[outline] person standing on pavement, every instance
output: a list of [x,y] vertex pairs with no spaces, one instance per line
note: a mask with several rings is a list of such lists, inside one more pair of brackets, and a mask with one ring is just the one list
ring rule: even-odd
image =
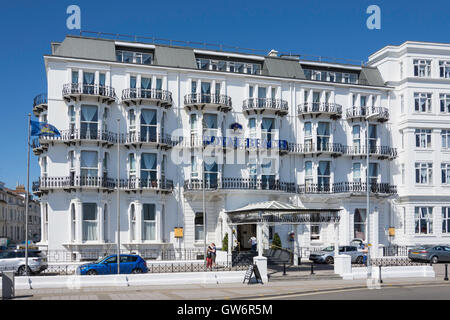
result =
[[256,252],[257,248],[257,240],[255,235],[253,235],[249,240],[250,243],[251,241],[251,250],[254,252]]
[[216,266],[216,247],[215,243],[211,243],[211,253],[212,265],[215,266]]
[[207,269],[210,268],[211,270],[212,266],[212,248],[210,244],[207,249],[206,267]]

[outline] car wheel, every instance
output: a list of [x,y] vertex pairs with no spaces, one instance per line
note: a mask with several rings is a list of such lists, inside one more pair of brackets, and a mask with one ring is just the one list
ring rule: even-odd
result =
[[334,262],[334,258],[332,257],[327,257],[325,260],[326,263],[329,264],[333,264]]
[[363,257],[362,256],[358,256],[355,262],[357,263],[355,264],[363,264]]
[[133,269],[132,272],[134,274],[138,274],[142,273],[142,270],[139,268],[135,268],[137,269]]
[[86,274],[89,275],[97,275],[98,274],[96,270],[91,270],[93,269],[89,270],[88,270]]
[[[18,275],[22,276],[26,276],[26,266],[24,265],[22,266],[20,266],[17,272]],[[29,266],[28,268],[28,274],[30,275],[32,272]]]
[[431,263],[435,264],[439,262],[439,258],[437,256],[433,256],[431,259]]

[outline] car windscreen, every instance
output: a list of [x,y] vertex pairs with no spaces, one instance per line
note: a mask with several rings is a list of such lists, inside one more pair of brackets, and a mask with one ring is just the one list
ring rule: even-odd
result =
[[334,247],[333,246],[330,246],[325,248],[321,251],[334,251]]

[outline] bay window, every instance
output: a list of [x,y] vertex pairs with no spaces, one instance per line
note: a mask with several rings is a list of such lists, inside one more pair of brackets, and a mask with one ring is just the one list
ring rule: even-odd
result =
[[305,188],[311,188],[313,184],[313,166],[312,161],[306,161],[305,164]]
[[358,183],[362,182],[361,181],[361,163],[353,163],[352,172],[353,178],[353,182]]
[[157,187],[157,155],[153,153],[142,153],[141,156],[140,170],[141,186],[144,187]]
[[319,191],[330,191],[330,177],[331,179],[330,166],[331,162],[329,161],[319,161],[318,172],[317,170],[318,182],[318,187]]
[[330,135],[330,123],[328,122],[320,122],[318,123],[317,132],[317,150],[320,151],[326,151],[329,149]]
[[157,140],[157,114],[156,110],[148,109],[145,109],[141,110],[141,129],[140,127],[141,142],[156,142]]
[[306,152],[311,151],[312,147],[312,143],[313,139],[312,134],[312,123],[310,122],[305,122],[304,125],[304,147]]
[[414,70],[414,76],[421,77],[430,77],[431,75],[431,60],[423,60],[415,59],[413,60]]
[[355,209],[354,218],[354,238],[360,239],[364,241],[366,240],[367,228],[366,223],[367,225],[367,218],[366,209]]
[[218,133],[218,119],[217,114],[204,113],[203,118],[203,134],[211,139],[210,141],[212,141],[213,137],[217,137]]
[[360,125],[355,125],[352,127],[353,145],[354,153],[359,153],[361,152],[361,148],[360,129]]
[[81,120],[80,124],[81,130],[81,139],[96,139],[98,132],[98,107],[93,105],[81,105]]
[[98,155],[97,151],[81,151],[80,171],[81,173],[81,185],[95,185],[98,175]]
[[369,184],[373,187],[371,188],[375,188],[378,182],[378,167],[379,169],[378,163],[369,163]]
[[369,149],[371,153],[376,153],[377,143],[378,136],[377,131],[377,125],[372,124],[370,125],[369,126]]
[[274,159],[267,158],[262,160],[261,167],[261,179],[262,189],[267,189],[272,190],[275,184],[275,172],[274,163],[275,163]]
[[144,98],[151,98],[151,92],[152,80],[151,78],[141,77],[141,97]]
[[439,61],[440,77],[443,78],[450,78],[450,61]]
[[216,162],[216,159],[212,157],[205,157],[203,167],[204,170],[205,188],[217,188],[218,172],[218,166]]
[[275,119],[273,118],[264,118],[262,119],[261,128],[261,139],[265,146],[269,146],[271,143],[274,137],[274,131],[273,133],[275,123]]
[[450,130],[441,130],[441,145],[442,149],[450,149]]
[[83,241],[95,241],[98,239],[97,208],[97,203],[82,203],[82,214],[83,218],[82,231]]
[[440,112],[443,113],[450,113],[450,94],[440,94]]
[[432,110],[431,111],[432,106],[431,93],[414,93],[415,109],[416,112],[431,112]]
[[95,73],[91,72],[83,72],[83,93],[88,94],[94,94],[94,89]]
[[156,215],[155,204],[143,204],[142,226],[142,240],[156,240]]

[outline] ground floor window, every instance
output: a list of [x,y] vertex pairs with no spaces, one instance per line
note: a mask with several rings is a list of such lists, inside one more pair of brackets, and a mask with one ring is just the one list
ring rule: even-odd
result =
[[97,219],[97,203],[83,203],[82,207],[83,211],[82,216],[83,214],[83,222],[82,229],[83,241],[94,241],[98,240]]
[[319,224],[312,224],[310,230],[310,240],[312,241],[316,241],[320,240],[320,229],[321,229]]
[[366,228],[367,218],[366,209],[355,209],[354,218],[354,238],[362,239],[364,242],[366,239]]
[[143,235],[143,240],[156,240],[156,217],[155,204],[144,204],[143,207],[143,217],[142,221]]
[[433,225],[432,212],[433,208],[431,207],[415,207],[415,233],[418,234],[429,234],[433,233]]
[[442,207],[442,233],[450,233],[450,207]]
[[195,230],[195,241],[199,241],[204,239],[204,227],[203,212],[198,212],[196,213],[195,214],[194,226]]

